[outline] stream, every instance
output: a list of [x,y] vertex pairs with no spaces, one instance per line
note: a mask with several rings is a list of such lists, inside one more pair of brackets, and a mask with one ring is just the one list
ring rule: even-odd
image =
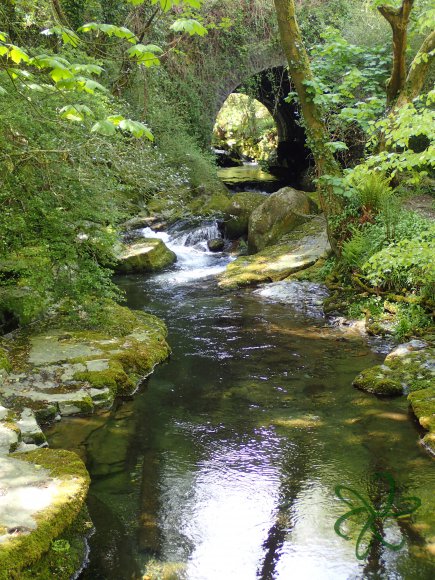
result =
[[[180,230],[159,234],[178,255],[178,261],[170,270],[151,276],[129,276],[118,279],[130,307],[152,312],[166,321],[173,352],[169,361],[159,366],[134,396],[117,404],[112,410],[89,417],[66,419],[52,427],[47,435],[51,446],[75,450],[84,458],[92,478],[88,504],[96,530],[90,541],[90,563],[80,577],[84,580],[176,579],[199,580],[343,579],[376,578],[429,580],[435,577],[435,570],[421,550],[424,541],[419,532],[424,525],[434,525],[435,475],[432,459],[419,447],[417,426],[408,413],[406,399],[382,400],[353,389],[350,383],[359,371],[381,360],[382,345],[369,343],[363,336],[346,334],[323,317],[320,306],[323,289],[315,285],[299,284],[292,302],[267,290],[220,291],[215,276],[226,267],[231,257],[206,251],[206,240],[217,236],[212,222],[192,230]],[[351,508],[336,497],[335,486],[346,485],[379,508],[383,489],[373,484],[376,472],[389,472],[402,496],[417,496],[423,502],[415,517],[416,524],[385,517],[380,532],[391,543],[406,542],[397,552],[375,539],[364,561],[355,556],[356,539],[367,518],[348,520],[353,540],[347,541],[334,532],[335,521]]]

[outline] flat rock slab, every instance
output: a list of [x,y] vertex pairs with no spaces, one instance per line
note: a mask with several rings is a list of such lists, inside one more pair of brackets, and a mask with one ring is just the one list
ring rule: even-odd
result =
[[21,572],[26,570],[25,578],[31,577],[28,568],[49,550],[53,541],[60,536],[65,529],[73,523],[82,510],[89,485],[89,476],[83,463],[75,453],[62,450],[39,449],[35,451],[0,458],[0,578],[5,580],[9,578],[21,578]]
[[[16,425],[22,436],[20,441],[29,444],[41,444],[45,442],[34,418],[29,413],[34,412],[38,421],[47,421],[56,417],[90,413],[99,408],[110,408],[117,394],[131,393],[140,381],[151,372],[156,364],[164,360],[169,355],[169,348],[166,342],[166,329],[164,324],[154,316],[139,312],[135,313],[119,307],[121,315],[128,315],[130,322],[129,333],[112,336],[92,331],[70,331],[61,328],[51,329],[32,335],[21,334],[4,341],[5,347],[14,353],[9,370],[0,376],[0,400],[22,417]],[[4,428],[0,439],[6,448],[14,445],[11,433]]]
[[48,470],[36,466],[30,463],[9,457],[0,457],[0,544],[8,540],[15,530],[24,533],[36,528],[36,523],[34,516],[37,512],[48,507],[56,493],[58,484],[51,478]]
[[220,276],[219,285],[226,288],[232,288],[251,285],[257,285],[264,282],[274,282],[279,281],[300,270],[307,268],[328,255],[331,250],[327,235],[325,218],[318,216],[298,227],[282,239],[279,244],[269,247],[254,255],[239,258],[230,264],[224,273]]

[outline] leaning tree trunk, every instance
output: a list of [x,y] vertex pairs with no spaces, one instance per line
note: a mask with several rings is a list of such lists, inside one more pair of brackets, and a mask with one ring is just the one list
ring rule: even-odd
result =
[[[314,78],[298,24],[296,19],[295,6],[294,0],[274,0],[276,9],[282,45],[287,59],[290,76],[298,96],[307,137],[307,143],[314,157],[318,177],[329,175],[341,175],[341,169],[332,152],[327,145],[330,140],[329,132],[322,118],[322,113],[319,107],[315,104],[310,96],[306,82]],[[341,205],[335,195],[331,186],[319,187],[319,196],[321,207],[327,217],[340,211]],[[332,247],[336,252],[336,243],[328,227],[328,236]]]
[[435,59],[435,31],[432,31],[424,40],[419,50],[412,63],[403,87],[398,96],[396,104],[397,109],[410,102],[419,95],[422,90],[430,68]]
[[387,84],[387,104],[390,105],[396,98],[404,87],[406,80],[406,58],[407,36],[408,27],[410,14],[415,0],[403,0],[399,9],[388,5],[382,5],[377,8],[382,15],[389,23],[392,29],[393,37],[393,66],[391,76]]

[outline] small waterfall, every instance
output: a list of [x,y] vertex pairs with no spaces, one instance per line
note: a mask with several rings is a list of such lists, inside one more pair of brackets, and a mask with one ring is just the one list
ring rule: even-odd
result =
[[171,269],[155,276],[154,278],[170,284],[181,284],[215,275],[223,271],[232,258],[225,254],[219,253],[213,253],[208,250],[207,243],[210,239],[222,238],[217,221],[207,221],[195,226],[184,222],[180,222],[171,227],[167,232],[155,232],[149,227],[141,229],[141,235],[146,238],[160,238],[177,256],[177,261]]
[[199,250],[208,251],[207,245],[207,241],[221,237],[217,221],[211,221],[209,222],[205,222],[196,227],[190,229],[186,231],[185,229],[181,231],[172,230],[171,241],[172,243],[177,245],[197,248]]

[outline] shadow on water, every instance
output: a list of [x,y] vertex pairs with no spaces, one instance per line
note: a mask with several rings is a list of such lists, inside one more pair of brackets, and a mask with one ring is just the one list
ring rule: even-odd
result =
[[[89,505],[97,531],[91,540],[91,564],[83,575],[84,579],[178,578],[191,580],[320,579],[386,578],[430,580],[435,572],[420,532],[435,535],[435,474],[432,460],[418,447],[415,426],[408,417],[406,399],[382,400],[355,390],[350,385],[357,372],[380,360],[361,337],[347,337],[327,324],[317,311],[280,304],[249,290],[230,294],[219,291],[211,273],[226,266],[225,256],[199,255],[200,267],[192,275],[195,259],[182,260],[171,270],[147,279],[138,275],[119,279],[130,306],[152,312],[166,320],[173,352],[169,361],[159,367],[135,397],[107,413],[89,419],[71,418],[54,426],[49,436],[51,445],[75,449],[84,457],[92,477]],[[421,497],[422,506],[411,520],[385,523],[382,534],[396,534],[401,531],[406,539],[405,547],[397,553],[374,541],[364,562],[355,557],[355,544],[359,522],[350,522],[351,541],[347,542],[334,533],[334,523],[347,509],[334,495],[336,485],[348,485],[377,502],[367,482],[376,471],[391,472],[401,493]]]

